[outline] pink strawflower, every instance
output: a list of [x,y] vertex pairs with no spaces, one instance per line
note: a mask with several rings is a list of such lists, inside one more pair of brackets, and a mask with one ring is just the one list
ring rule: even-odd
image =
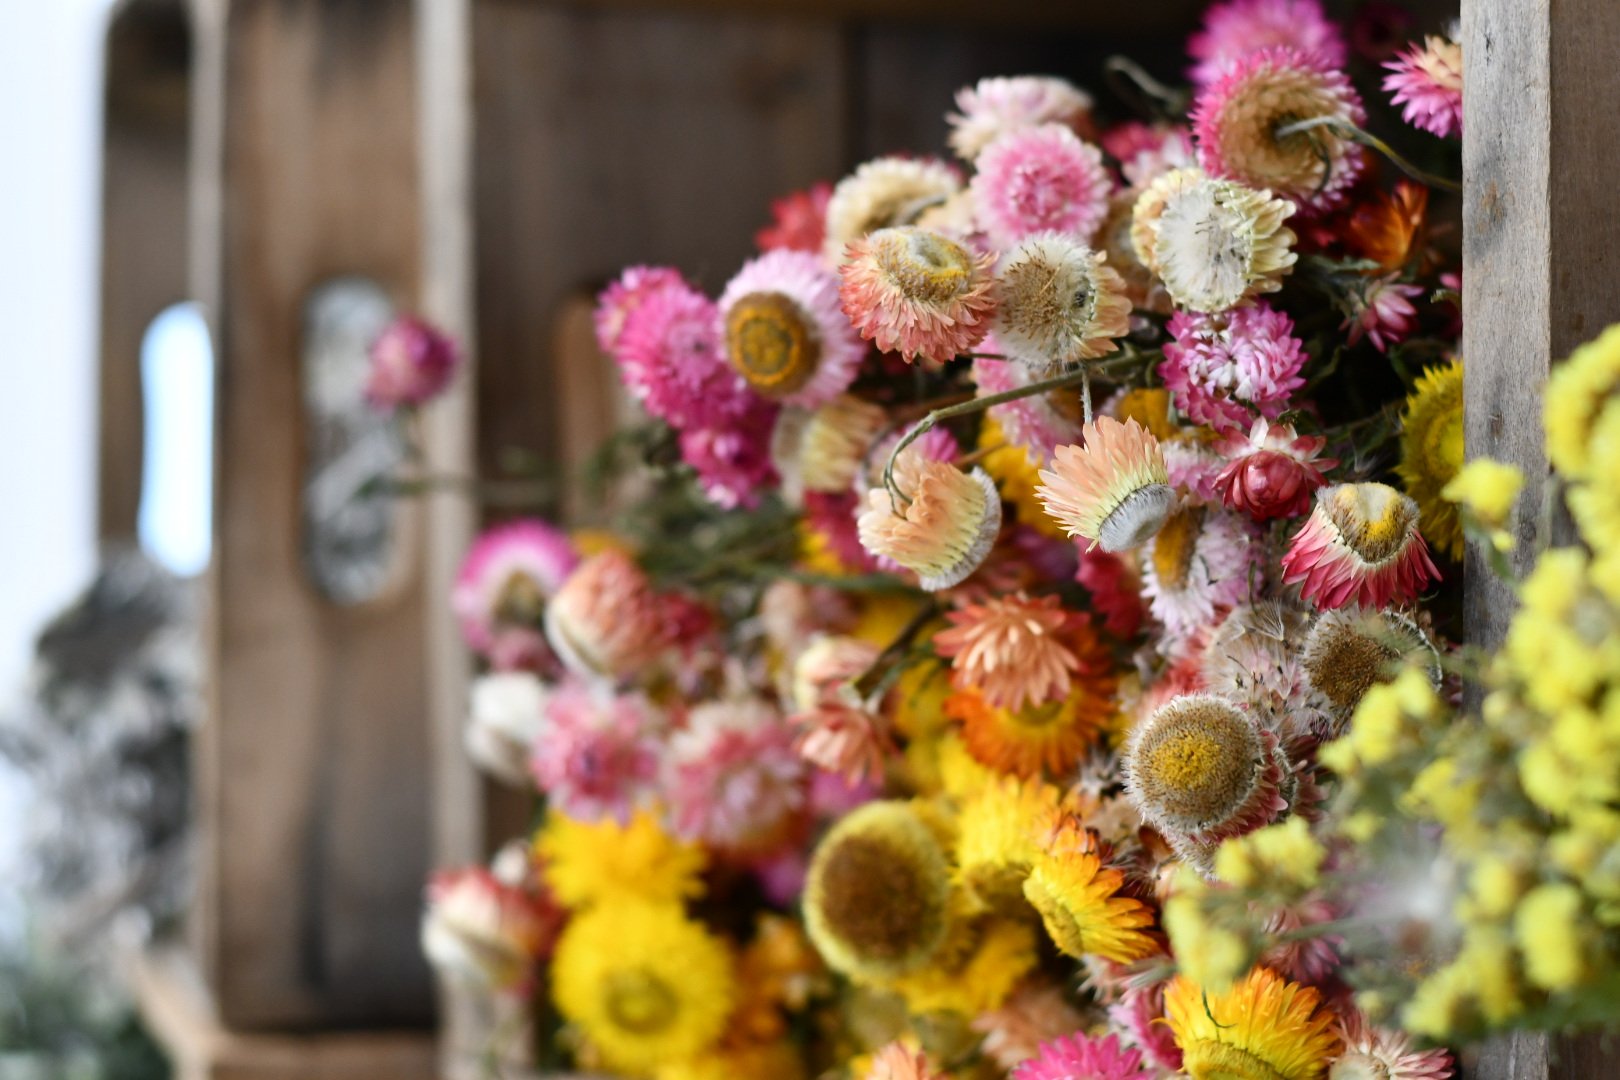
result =
[[1376,483],[1339,484],[1318,491],[1314,511],[1292,539],[1281,561],[1284,584],[1299,584],[1302,598],[1327,611],[1352,604],[1379,609],[1413,600],[1427,585],[1441,577],[1418,530],[1419,509],[1414,500],[1389,486]]
[[651,414],[682,430],[700,426],[721,426],[734,422],[751,407],[752,397],[742,379],[726,364],[714,303],[683,281],[657,278],[655,284],[644,284],[638,292],[625,291],[618,301],[624,309],[622,316],[610,316],[607,293],[598,308],[598,331],[601,335],[603,323],[618,320],[619,328],[610,351],[630,392]]
[[1209,505],[1219,502],[1216,481],[1227,461],[1205,435],[1206,429],[1191,429],[1165,441],[1163,448],[1169,482],[1186,504]]
[[[1292,981],[1314,986],[1322,986],[1335,976],[1341,962],[1336,946],[1342,939],[1335,935],[1311,935],[1300,933],[1306,928],[1332,923],[1340,914],[1335,907],[1320,896],[1313,893],[1298,901],[1272,909],[1267,915],[1262,928],[1267,938],[1275,943],[1263,953],[1257,962]],[[1297,794],[1290,802],[1297,814],[1299,800]]]
[[1164,991],[1167,983],[1163,981],[1145,987],[1126,990],[1120,1002],[1108,1008],[1109,1022],[1125,1033],[1127,1042],[1143,1051],[1148,1064],[1172,1073],[1179,1073],[1183,1062],[1183,1055],[1168,1024],[1164,1020]]
[[399,316],[384,329],[370,346],[365,396],[372,405],[381,408],[421,405],[441,393],[448,384],[461,360],[460,353],[454,341],[428,322],[412,316]]
[[1088,243],[1106,215],[1113,185],[1098,148],[1081,140],[1070,128],[1050,123],[1033,129],[1010,132],[990,143],[977,158],[977,170],[970,186],[977,220],[997,247],[1009,248],[1035,233],[1054,231]]
[[849,243],[840,292],[843,309],[862,337],[873,341],[880,350],[898,353],[909,362],[922,357],[943,363],[973,349],[988,332],[994,307],[990,269],[994,255],[977,255],[942,235],[915,227],[883,228]]
[[747,262],[728,283],[718,303],[720,324],[725,328],[726,352],[730,364],[756,392],[787,404],[809,408],[826,403],[841,394],[853,380],[867,349],[840,308],[839,277],[815,253],[776,249]]
[[1419,1051],[1413,1048],[1411,1037],[1403,1032],[1373,1025],[1359,1010],[1347,1005],[1342,1012],[1338,1032],[1343,1044],[1342,1050],[1332,1062],[1331,1076],[1348,1078],[1375,1077],[1381,1080],[1449,1080],[1456,1075],[1454,1059],[1444,1047]]
[[1118,1036],[1113,1034],[1100,1038],[1079,1034],[1074,1034],[1045,1043],[1036,1057],[1019,1065],[1011,1074],[1012,1080],[1152,1080],[1154,1074],[1143,1065],[1142,1051],[1122,1047]]
[[789,719],[798,732],[794,745],[800,756],[820,769],[841,779],[853,788],[873,779],[881,780],[887,758],[897,750],[888,733],[888,723],[883,717],[860,704],[838,696],[829,696],[809,709],[797,713]]
[[1236,181],[1254,190],[1264,190],[1314,212],[1328,209],[1340,203],[1364,167],[1365,151],[1359,144],[1325,126],[1279,138],[1277,128],[1300,119],[1330,118],[1358,128],[1366,122],[1360,97],[1342,70],[1318,56],[1280,45],[1252,53],[1235,62],[1220,78],[1203,89],[1195,100],[1192,116],[1200,166],[1211,176]]
[[725,509],[756,506],[763,493],[779,484],[779,478],[770,454],[771,434],[779,406],[754,396],[747,410],[739,420],[725,426],[692,428],[679,433],[679,445],[683,460],[696,472],[699,484],[708,500]]
[[794,748],[794,731],[776,710],[761,699],[705,702],[690,711],[685,729],[673,736],[668,751],[664,780],[673,828],[683,837],[701,841],[734,858],[759,858],[770,854],[796,837],[807,805],[807,767]]
[[[1081,437],[1081,419],[1078,408],[1059,406],[1057,394],[1041,394],[990,407],[986,413],[995,420],[1008,443],[1026,449],[1031,460],[1042,466],[1048,462],[1057,446],[1078,443]],[[1036,377],[1027,366],[1016,362],[979,358],[974,360],[972,370],[977,396],[989,396],[1029,385]],[[983,347],[986,352],[1002,354],[999,344],[992,335],[985,339]]]
[[948,141],[959,156],[970,161],[999,137],[1047,124],[1059,124],[1083,136],[1090,129],[1091,96],[1064,79],[1046,76],[1018,76],[1014,77],[988,77],[958,91],[955,100],[958,111],[946,116],[952,129]]
[[1176,407],[1195,422],[1218,428],[1247,428],[1256,413],[1272,419],[1287,409],[1292,394],[1306,384],[1300,372],[1307,358],[1302,343],[1293,336],[1293,320],[1261,301],[1252,305],[1217,315],[1177,312],[1170,321],[1168,329],[1173,341],[1164,346],[1165,361],[1157,369],[1165,385],[1174,395]]
[[1185,508],[1172,516],[1143,552],[1143,594],[1154,617],[1164,626],[1168,643],[1187,642],[1193,635],[1214,625],[1225,612],[1248,598],[1253,573],[1260,567],[1263,551],[1254,525],[1234,514]]
[[1340,328],[1348,330],[1348,342],[1353,345],[1365,335],[1380,352],[1387,352],[1389,346],[1404,340],[1411,332],[1416,320],[1417,312],[1411,301],[1424,293],[1420,286],[1400,283],[1395,275],[1367,280],[1351,299],[1353,309]]
[[771,202],[772,224],[755,232],[755,244],[761,251],[790,250],[820,253],[824,244],[827,206],[832,194],[832,184],[821,180],[804,191],[791,192]]
[[648,297],[666,289],[694,291],[675,268],[637,265],[627,268],[598,295],[594,319],[594,327],[598,344],[604,353],[614,354],[627,317]]
[[643,675],[671,643],[664,599],[657,594],[650,580],[629,555],[611,548],[588,558],[570,575],[546,610],[545,625],[547,639],[570,670],[588,679],[624,683]]
[[531,668],[546,670],[556,663],[543,631],[546,607],[578,564],[578,555],[566,534],[537,519],[521,519],[489,528],[474,541],[458,571],[450,601],[466,643],[498,669]]
[[641,694],[616,694],[604,688],[572,680],[560,685],[547,701],[541,733],[535,742],[530,761],[531,774],[552,805],[571,818],[590,822],[612,817],[622,825],[628,822],[633,811],[652,802],[657,797],[660,760],[664,752],[666,724],[663,714]]
[[1081,617],[1063,608],[1057,596],[1030,597],[1020,593],[967,604],[946,614],[951,626],[933,635],[935,652],[952,660],[952,685],[977,690],[989,704],[1015,712],[1067,697],[1073,673],[1080,669],[1080,662],[1067,638]]
[[1183,126],[1164,123],[1149,124],[1139,121],[1128,121],[1116,125],[1103,133],[1099,141],[1102,148],[1119,163],[1123,179],[1133,188],[1142,188],[1170,170],[1195,164],[1195,156],[1190,132]]
[[1330,67],[1342,67],[1347,59],[1347,47],[1338,26],[1327,19],[1318,0],[1230,0],[1209,7],[1201,29],[1188,40],[1187,52],[1195,62],[1188,74],[1192,82],[1200,86],[1210,84],[1226,73],[1233,63],[1257,51],[1271,46],[1290,45],[1306,53],[1316,53]]
[[1145,613],[1140,594],[1141,585],[1140,574],[1132,562],[1121,556],[1078,542],[1075,546],[1080,554],[1074,580],[1090,592],[1090,608],[1102,617],[1102,627],[1117,637],[1129,639],[1134,636],[1140,628]]
[[426,907],[421,930],[422,947],[430,963],[445,977],[521,996],[533,989],[537,966],[550,952],[563,922],[563,914],[546,892],[507,882],[482,866],[435,872],[426,889]]
[[1460,135],[1462,124],[1462,56],[1460,44],[1432,34],[1420,45],[1416,44],[1383,66],[1392,73],[1384,78],[1383,89],[1392,93],[1391,103],[1402,106],[1402,117],[1412,125],[1442,137]]
[[1336,459],[1319,457],[1326,444],[1325,437],[1299,436],[1291,425],[1273,424],[1259,417],[1247,436],[1232,430],[1223,439],[1218,450],[1230,459],[1215,481],[1224,505],[1261,521],[1301,515],[1309,511],[1315,491],[1327,482],[1323,472],[1337,466]]

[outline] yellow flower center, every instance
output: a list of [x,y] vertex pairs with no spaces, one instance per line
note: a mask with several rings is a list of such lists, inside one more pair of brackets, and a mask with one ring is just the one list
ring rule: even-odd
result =
[[802,388],[815,372],[820,356],[820,341],[798,304],[784,294],[767,292],[747,295],[733,305],[727,316],[726,337],[728,356],[734,368],[761,394],[784,396]]
[[875,251],[877,263],[907,299],[930,303],[943,304],[954,300],[970,289],[974,263],[972,255],[963,247],[938,234],[910,227],[886,238]]
[[1243,804],[1254,788],[1256,770],[1264,750],[1252,726],[1235,707],[1210,699],[1162,709],[1134,755],[1134,769],[1145,799],[1179,827],[1193,832],[1225,821]]
[[1178,590],[1185,587],[1191,570],[1197,540],[1200,534],[1201,514],[1195,510],[1185,510],[1173,514],[1165,523],[1155,538],[1152,558],[1156,574],[1162,586]]
[[1394,557],[1409,539],[1416,525],[1417,509],[1412,501],[1386,485],[1369,483],[1339,486],[1328,501],[1326,507],[1328,515],[1344,543],[1366,563],[1378,565]]
[[615,1025],[624,1030],[639,1035],[649,1035],[669,1027],[678,1013],[679,1001],[676,992],[665,982],[644,968],[612,973],[605,983],[606,1013]]
[[1238,1048],[1219,1042],[1199,1040],[1184,1050],[1183,1070],[1196,1080],[1290,1080],[1287,1076],[1277,1071],[1258,1058]]
[[505,623],[521,625],[537,625],[544,615],[545,597],[537,581],[531,576],[521,571],[514,571],[502,585],[497,597],[495,613],[498,620]]

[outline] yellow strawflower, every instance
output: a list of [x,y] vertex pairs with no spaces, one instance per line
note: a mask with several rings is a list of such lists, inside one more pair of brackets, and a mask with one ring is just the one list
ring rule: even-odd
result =
[[1025,447],[1008,442],[1000,424],[987,413],[979,431],[978,448],[983,454],[979,462],[997,484],[1003,499],[1015,508],[1017,521],[1034,529],[1043,535],[1056,539],[1063,539],[1065,534],[1061,526],[1046,514],[1043,504],[1035,493],[1039,485],[1041,463],[1033,460],[1030,453]]
[[724,1031],[736,997],[732,957],[726,943],[687,917],[677,904],[624,900],[596,905],[570,920],[560,939],[552,966],[553,992],[559,1010],[612,1068],[632,1073],[647,1073],[677,1062],[694,1059],[715,1045]]
[[1208,990],[1184,975],[1177,975],[1165,992],[1166,1020],[1184,1056],[1183,1071],[1195,1080],[1315,1080],[1325,1074],[1327,1065],[1339,1048],[1333,1011],[1322,1006],[1319,991],[1289,982],[1267,968],[1256,968],[1230,989],[1219,992]]
[[677,839],[662,828],[657,814],[648,809],[639,809],[624,826],[610,817],[594,823],[574,820],[552,809],[534,842],[546,882],[561,903],[573,908],[625,897],[674,902],[701,897],[707,860],[702,846]]
[[1455,507],[1441,494],[1463,466],[1463,370],[1460,358],[1425,371],[1406,400],[1401,441],[1401,460],[1396,468],[1406,492],[1419,506],[1419,531],[1435,547],[1457,560],[1463,553],[1463,535]]
[[956,879],[979,904],[1011,915],[1028,911],[1023,896],[1023,884],[1039,851],[1036,832],[1041,823],[1054,821],[1062,798],[1058,788],[1040,781],[1000,777],[960,801],[955,866]]
[[959,956],[949,956],[914,973],[890,981],[884,986],[900,994],[913,1014],[952,1012],[973,1016],[996,1009],[1038,962],[1036,932],[1030,924],[1013,919],[991,918],[972,928],[973,945]]

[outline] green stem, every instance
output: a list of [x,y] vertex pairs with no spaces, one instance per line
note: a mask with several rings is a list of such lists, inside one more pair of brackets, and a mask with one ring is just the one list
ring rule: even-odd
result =
[[1285,124],[1274,129],[1273,136],[1279,140],[1298,134],[1303,134],[1317,130],[1326,130],[1342,138],[1368,147],[1382,154],[1408,176],[1431,186],[1454,192],[1462,191],[1460,183],[1425,171],[1411,162],[1378,137],[1354,124],[1333,116],[1318,116]]

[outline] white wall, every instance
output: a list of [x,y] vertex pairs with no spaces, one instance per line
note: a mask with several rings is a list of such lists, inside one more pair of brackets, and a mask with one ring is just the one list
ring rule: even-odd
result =
[[10,697],[25,666],[33,629],[81,585],[92,566],[94,426],[93,367],[98,182],[101,40],[107,0],[0,0],[0,697]]

